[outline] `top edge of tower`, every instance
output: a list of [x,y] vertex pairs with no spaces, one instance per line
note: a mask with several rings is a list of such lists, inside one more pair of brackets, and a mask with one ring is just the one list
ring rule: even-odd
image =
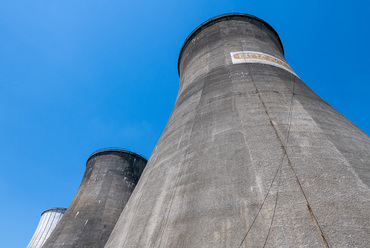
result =
[[61,208],[55,207],[57,208],[50,208],[45,210],[40,214],[42,215],[47,212],[54,211],[63,211],[64,212],[68,209],[66,208]]
[[87,160],[86,164],[88,163],[90,159],[96,156],[112,153],[119,153],[128,154],[134,156],[147,162],[147,159],[140,155],[130,151],[122,149],[114,148],[109,148],[105,149],[101,149],[91,154]]
[[178,72],[180,75],[180,62],[183,52],[187,46],[190,41],[203,29],[221,21],[228,20],[232,19],[236,17],[243,17],[255,20],[260,22],[263,24],[275,34],[281,46],[282,52],[284,56],[284,48],[280,38],[278,34],[274,28],[269,24],[265,21],[255,16],[249,14],[241,13],[227,13],[229,14],[225,14],[214,17],[204,22],[192,31],[190,34],[186,39],[181,48],[180,51],[178,59]]

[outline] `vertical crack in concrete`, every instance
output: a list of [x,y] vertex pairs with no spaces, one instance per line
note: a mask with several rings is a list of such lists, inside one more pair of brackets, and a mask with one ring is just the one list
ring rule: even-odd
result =
[[[280,162],[276,172],[269,187],[260,207],[257,212],[251,224],[243,238],[239,246],[239,248],[243,245],[244,242],[252,228],[264,205],[276,178],[280,170],[284,160],[286,153],[283,153],[283,155]],[[258,93],[259,98],[263,104],[265,109],[266,114],[268,115],[266,108],[263,101],[262,100],[254,81],[253,77],[250,71],[247,73],[251,75],[252,82],[256,90],[256,93]],[[267,236],[265,241],[265,245],[267,242],[268,236],[270,232],[271,226],[270,226],[268,235]],[[241,40],[242,38],[242,37],[239,32],[239,29],[238,31],[238,35]],[[244,51],[243,46],[241,46],[241,51]],[[269,118],[271,125],[271,119]],[[276,205],[275,207],[274,211],[275,213]],[[276,204],[277,202],[277,197],[276,199]],[[271,224],[272,226],[272,221]]]
[[[267,110],[267,108],[255,83],[254,80],[252,73],[249,73],[251,77],[251,81],[255,88],[259,98],[263,106],[265,113],[269,119],[271,126],[272,126],[276,136],[280,143],[284,155],[285,157],[286,155],[288,164],[294,175],[296,179],[296,182],[306,202],[309,213],[311,217],[311,219],[314,225],[317,229],[320,234],[322,239],[325,246],[325,247],[329,248],[329,245],[319,224],[316,217],[313,212],[305,193],[294,168],[287,153],[286,146],[288,145],[288,141],[290,132],[290,120],[289,123],[286,145],[283,144],[283,142],[280,137],[275,126],[272,121],[270,116]],[[295,87],[295,81],[296,77],[294,77],[293,88],[291,103],[291,107],[292,107]],[[292,108],[289,113],[291,120],[291,116]],[[243,240],[242,244],[245,241]],[[276,176],[277,175],[275,175],[274,180]],[[269,235],[270,231],[268,234]]]
[[270,185],[259,209],[252,222],[252,223],[246,233],[244,237],[239,246],[239,248],[242,246],[245,240],[252,228],[263,207],[269,194],[275,180],[281,168],[281,166],[285,156],[285,154],[283,154],[283,156],[275,174]]
[[263,248],[266,246],[268,240],[272,227],[276,211],[278,202],[279,191],[280,187],[281,175],[281,170],[279,170],[279,180],[278,184],[277,191],[275,199],[275,204],[273,212],[273,216],[272,216],[270,225],[268,231],[268,232],[266,236],[265,241],[263,245]]
[[[260,207],[251,224],[244,237],[239,246],[239,248],[242,246],[245,240],[252,228],[264,205],[277,176],[280,170],[283,163],[284,159],[287,154],[283,152],[283,155],[277,169],[275,174],[268,189]],[[262,103],[264,107],[264,110],[269,119],[270,123],[274,129],[274,125],[273,125],[270,117],[267,111],[267,109],[264,103],[256,86],[252,75],[250,71],[247,73],[251,75],[252,82],[256,90],[255,93],[258,94],[259,98]],[[273,221],[273,219],[272,219],[268,234],[265,240],[265,244],[264,245],[268,242],[267,241]],[[282,143],[279,137],[278,136],[278,140],[279,138],[281,145]],[[275,130],[275,134],[277,134],[276,128]],[[276,206],[275,205],[274,212],[275,213]],[[277,203],[277,197],[276,199],[276,205]],[[278,190],[279,192],[279,187]]]

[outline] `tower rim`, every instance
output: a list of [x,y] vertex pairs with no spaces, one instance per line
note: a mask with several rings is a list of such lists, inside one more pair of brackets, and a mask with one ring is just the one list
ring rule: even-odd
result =
[[262,23],[263,24],[275,34],[277,38],[282,50],[282,54],[284,55],[284,48],[279,35],[273,27],[265,21],[253,15],[242,13],[226,13],[228,14],[224,14],[216,16],[210,19],[209,19],[201,24],[192,31],[185,40],[180,50],[178,60],[177,66],[178,68],[178,73],[180,76],[180,61],[183,53],[185,49],[189,43],[201,30],[225,19],[231,18],[234,17],[246,17],[257,21]]
[[66,208],[56,207],[54,208],[49,208],[45,210],[41,213],[41,217],[44,213],[55,210],[57,211],[58,210],[65,211],[68,209]]
[[118,153],[128,154],[134,156],[147,162],[147,159],[142,156],[138,154],[124,149],[114,148],[102,148],[104,149],[100,149],[92,153],[88,158],[86,162],[86,166],[87,165],[90,159],[97,156],[109,153],[119,152]]

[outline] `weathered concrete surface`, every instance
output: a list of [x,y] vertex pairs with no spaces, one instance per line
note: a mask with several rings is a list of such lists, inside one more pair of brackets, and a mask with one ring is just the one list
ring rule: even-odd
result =
[[100,248],[104,246],[115,224],[127,202],[145,166],[147,161],[139,155],[127,151],[115,149],[109,149],[107,150],[102,150],[92,154],[87,161],[86,166],[86,170],[79,188],[75,196],[67,210],[57,226],[43,247],[59,247]]
[[66,208],[51,208],[42,212],[41,217],[41,218],[34,234],[30,242],[27,247],[28,248],[41,248],[47,239],[51,234],[62,217],[66,210]]
[[186,41],[179,58],[180,86],[175,106],[165,129],[134,192],[115,227],[105,247],[189,247],[364,247],[370,247],[370,137],[324,101],[292,73],[275,66],[258,63],[233,64],[229,53],[240,51],[254,51],[266,53],[285,61],[281,44],[276,33],[263,21],[241,14],[230,14],[210,20],[198,27]]

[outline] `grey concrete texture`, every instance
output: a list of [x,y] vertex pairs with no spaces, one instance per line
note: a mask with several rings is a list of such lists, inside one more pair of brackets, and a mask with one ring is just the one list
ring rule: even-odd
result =
[[66,208],[51,208],[42,212],[40,220],[35,232],[30,242],[27,246],[27,248],[41,248],[47,239],[51,234],[57,225],[66,210]]
[[116,149],[106,149],[92,154],[87,161],[86,166],[86,170],[79,188],[70,205],[53,232],[44,244],[43,248],[60,247],[97,248],[104,247],[107,240],[122,211],[131,195],[135,187],[146,164],[146,159],[132,152]]
[[370,137],[316,94],[296,76],[286,70],[270,65],[258,63],[233,64],[230,53],[240,51],[254,51],[266,53],[285,61],[280,39],[268,24],[251,16],[242,14],[228,14],[211,20],[201,25],[189,36],[182,49],[179,60],[180,86],[174,109],[137,186],[106,244],[105,248],[162,247],[231,247],[370,247]]

